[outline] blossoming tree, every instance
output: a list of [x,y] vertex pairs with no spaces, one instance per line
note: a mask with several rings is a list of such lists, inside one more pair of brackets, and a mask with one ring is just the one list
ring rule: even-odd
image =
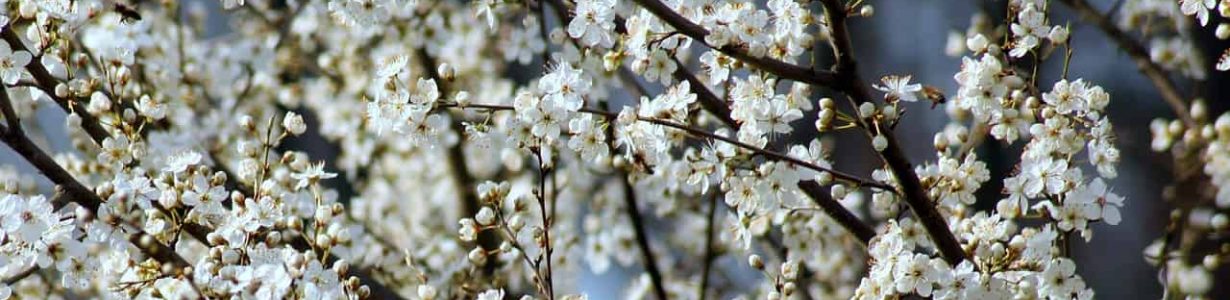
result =
[[[0,139],[36,173],[11,167],[0,173],[0,299],[60,297],[170,299],[239,298],[587,299],[574,275],[622,266],[643,270],[625,289],[629,299],[811,298],[1061,299],[1094,297],[1068,247],[1093,239],[1097,227],[1119,225],[1125,199],[1113,190],[1120,154],[1107,112],[1113,95],[1067,66],[1076,49],[1067,44],[1071,26],[1094,26],[1113,41],[1154,85],[1177,119],[1154,121],[1152,150],[1174,156],[1174,190],[1166,195],[1136,195],[1132,201],[1166,201],[1174,210],[1164,235],[1142,253],[1159,270],[1167,298],[1207,296],[1229,247],[1222,243],[1230,227],[1230,115],[1213,118],[1203,100],[1174,82],[1205,79],[1207,69],[1230,69],[1230,55],[1203,55],[1194,45],[1191,27],[1211,26],[1217,38],[1230,38],[1230,0],[1125,0],[1110,14],[1082,0],[1007,0],[998,22],[978,14],[966,32],[951,33],[948,52],[961,58],[953,92],[914,82],[909,70],[873,78],[860,70],[848,19],[875,17],[873,5],[863,0],[525,0],[221,0],[231,19],[230,34],[204,38],[205,14],[198,1],[4,0],[0,3]],[[905,117],[924,114],[947,114],[951,123],[935,135],[929,160],[910,160],[894,130]],[[995,178],[974,150],[981,145],[1014,149],[1011,174]],[[853,173],[829,152],[838,147],[873,153],[880,160],[870,174]],[[322,137],[337,159],[312,158],[303,147],[310,136]],[[53,134],[36,111],[57,111],[69,135]],[[1057,80],[1040,80],[1038,65],[1055,59],[1064,63]],[[989,193],[975,193],[990,181],[1003,182],[1004,191]],[[834,141],[836,132],[858,132],[863,139]],[[1052,19],[1058,9],[1074,11],[1079,20]],[[724,257],[748,262],[734,266],[714,263]]]

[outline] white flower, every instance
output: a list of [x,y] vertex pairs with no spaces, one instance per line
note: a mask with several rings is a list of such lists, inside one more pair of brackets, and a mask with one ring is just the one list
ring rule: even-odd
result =
[[1185,15],[1195,15],[1200,22],[1201,26],[1207,25],[1209,18],[1209,11],[1213,9],[1217,4],[1217,0],[1180,0],[1179,3],[1181,12]]
[[893,272],[895,280],[895,288],[900,293],[911,293],[915,292],[919,295],[925,297],[930,296],[932,291],[934,278],[938,277],[937,272],[930,264],[930,260],[926,255],[916,254],[911,257],[901,259],[893,268]]
[[245,4],[245,0],[222,0],[223,4],[223,8],[228,10],[234,8],[238,6],[242,6]]
[[606,159],[609,154],[609,148],[606,139],[605,129],[606,125],[589,114],[585,114],[569,121],[569,127],[573,136],[569,139],[568,144],[569,149],[576,151],[581,158],[594,162],[600,162]]
[[575,15],[568,25],[567,30],[569,36],[573,38],[580,39],[584,45],[592,47],[597,45],[608,49],[614,42],[612,36],[612,32],[615,26],[614,21],[615,14],[614,9],[616,2],[615,0],[578,0]]
[[284,117],[281,126],[288,132],[293,135],[297,136],[302,134],[307,130],[307,126],[302,116],[292,111],[288,111]]
[[106,138],[102,144],[102,150],[97,157],[100,162],[109,162],[114,166],[118,166],[125,165],[132,161],[132,158],[129,151],[129,141],[127,137],[123,135],[116,135],[118,136]]
[[644,66],[644,72],[645,79],[651,82],[657,81],[665,85],[670,83],[673,73],[677,70],[677,66],[668,53],[664,50],[658,49],[651,52],[649,58],[643,62]]
[[376,73],[379,78],[388,78],[396,75],[405,69],[408,61],[408,56],[401,54],[395,54],[383,58],[380,62]]
[[552,105],[556,108],[574,112],[580,109],[584,104],[581,96],[588,92],[591,86],[590,80],[584,76],[582,70],[574,68],[570,63],[558,63],[552,70],[541,78],[538,84],[539,90],[545,94],[544,101]]
[[1124,197],[1111,193],[1107,186],[1101,178],[1097,178],[1088,184],[1082,186],[1068,195],[1069,201],[1074,201],[1084,203],[1092,203],[1095,205],[1090,206],[1092,213],[1091,218],[1096,219],[1101,219],[1112,225],[1117,225],[1121,220],[1119,208],[1123,206]]
[[13,51],[7,42],[0,41],[0,77],[5,85],[12,85],[17,83],[21,76],[25,67],[32,59],[32,55],[28,52],[23,50]]
[[1065,78],[1056,83],[1050,92],[1043,94],[1043,99],[1046,103],[1055,107],[1056,112],[1063,114],[1078,113],[1085,111],[1088,107],[1089,102],[1086,98],[1089,93],[1089,88],[1087,83],[1080,79],[1069,83]]
[[707,75],[707,84],[714,86],[719,86],[729,78],[730,69],[728,66],[729,59],[719,52],[713,49],[712,51],[708,51],[701,55],[700,60],[702,67]]
[[1050,28],[1047,27],[1045,11],[1038,7],[1038,4],[1030,2],[1025,4],[1017,16],[1017,22],[1011,24],[1010,28],[1015,38],[1013,47],[1009,53],[1013,57],[1022,57],[1027,53],[1040,45],[1040,37],[1049,34]]
[[86,109],[88,113],[95,115],[99,115],[103,113],[111,110],[112,106],[112,100],[105,94],[99,91],[96,91],[91,94],[90,100],[87,105]]
[[497,0],[478,0],[474,1],[475,9],[475,17],[484,17],[485,15],[485,20],[489,27],[493,30],[496,22],[496,16],[494,12],[495,6],[499,1]]
[[328,9],[335,20],[344,25],[351,26],[357,25],[364,26],[373,26],[378,25],[390,17],[389,13],[394,10],[390,6],[392,0],[332,0],[328,2]]
[[[979,286],[979,273],[974,269],[974,265],[970,261],[966,260],[961,262],[955,269],[944,270],[938,273],[940,279],[936,280],[937,286],[933,293],[933,297],[938,300],[961,299],[968,297],[966,291]],[[946,262],[940,261],[940,266],[947,268],[948,266]]]
[[155,99],[146,95],[139,99],[136,105],[137,110],[144,116],[156,120],[160,120],[166,117],[167,110],[167,106]]
[[461,241],[471,242],[475,240],[480,229],[473,219],[468,218],[464,218],[459,221],[458,235]]
[[1044,192],[1051,194],[1057,194],[1063,192],[1067,187],[1063,177],[1064,173],[1068,171],[1068,164],[1066,160],[1058,159],[1043,158],[1039,159],[1029,159],[1021,163],[1026,180],[1024,188],[1025,194],[1031,197],[1035,197],[1040,195]]
[[914,102],[918,100],[916,94],[922,90],[921,84],[908,84],[912,77],[909,75],[902,76],[890,75],[881,78],[882,85],[873,85],[874,88],[883,92],[887,93],[886,97],[890,102],[897,100],[909,102]]
[[164,172],[175,173],[181,173],[187,170],[190,166],[201,164],[202,156],[199,152],[188,150],[172,156],[166,160],[167,166],[162,169]]
[[1216,64],[1216,69],[1220,71],[1225,71],[1230,70],[1230,49],[1228,49],[1220,55]]
[[529,64],[532,60],[534,54],[542,53],[545,49],[545,44],[542,36],[539,35],[540,27],[539,21],[536,17],[528,16],[523,21],[523,26],[513,28],[509,34],[506,45],[502,48],[505,60],[518,62],[523,65]]
[[301,189],[317,182],[323,179],[329,179],[337,177],[336,173],[324,172],[324,162],[319,162],[321,163],[312,164],[307,167],[301,172],[292,173],[290,176],[294,179],[299,180],[295,186],[295,189]]
[[11,194],[0,200],[0,227],[8,236],[18,238],[28,243],[39,241],[41,237],[53,224],[57,223],[57,216],[53,213],[51,204],[42,196],[24,197]]
[[171,277],[158,279],[154,282],[153,286],[163,298],[161,299],[194,299],[199,298],[194,289],[188,281]]
[[504,289],[492,289],[483,292],[478,295],[474,300],[503,300],[505,295]]
[[416,91],[410,98],[410,102],[417,105],[420,105],[429,107],[435,103],[440,97],[439,89],[434,79],[428,78],[419,78],[416,84]]
[[117,173],[111,182],[114,190],[107,201],[128,201],[135,202],[140,208],[145,209],[151,208],[150,201],[158,199],[160,195],[160,191],[151,185],[151,180],[144,175],[142,171],[135,170],[131,172],[123,172]]
[[329,268],[323,268],[321,263],[317,260],[312,260],[303,271],[300,287],[304,297],[307,299],[336,299],[340,297],[343,292],[340,285],[337,272]]
[[1070,259],[1064,258],[1058,258],[1045,264],[1044,270],[1038,274],[1038,292],[1041,296],[1053,299],[1067,299],[1072,298],[1072,294],[1083,288],[1083,284],[1079,278],[1075,278],[1075,265]]

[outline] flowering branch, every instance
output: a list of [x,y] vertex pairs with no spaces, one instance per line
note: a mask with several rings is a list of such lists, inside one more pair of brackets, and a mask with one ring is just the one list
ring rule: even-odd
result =
[[[851,174],[824,167],[771,150],[750,145],[729,137],[719,135],[687,125],[677,123],[670,121],[653,118],[638,116],[637,121],[646,122],[681,130],[695,137],[724,142],[766,157],[770,159],[782,161],[820,172],[827,172],[833,175],[835,179],[849,182],[859,186],[879,189],[888,191],[892,191],[891,186],[871,180],[862,178]],[[470,108],[501,111],[510,111],[515,110],[513,106],[492,104],[476,104],[472,103],[461,105],[454,103],[442,103],[437,106],[443,108]],[[587,108],[581,108],[579,112],[601,116],[613,120],[619,117],[617,113]]]
[[[966,255],[960,244],[950,230],[945,219],[935,207],[901,147],[890,128],[883,128],[878,123],[871,127],[866,124],[866,120],[859,119],[869,138],[874,140],[875,135],[881,135],[887,140],[886,147],[879,153],[901,185],[906,200],[935,243],[936,247],[950,264],[956,265],[965,259]],[[861,77],[858,71],[846,22],[848,10],[841,0],[821,0],[826,12],[827,23],[830,27],[830,39],[836,61],[834,68],[836,83],[835,88],[845,93],[851,100],[855,108],[864,103],[873,103],[869,85]]]
[[[731,45],[715,48],[724,53],[758,68],[790,80],[825,86],[832,86],[839,80],[833,72],[821,70],[815,70],[769,58],[759,57],[751,55],[746,49]],[[654,0],[635,0],[635,2],[666,22],[682,33],[703,44],[710,33],[704,27],[688,20],[660,1]]]
[[[62,193],[52,201],[55,210],[62,208],[70,202],[76,203],[86,208],[92,213],[97,213],[99,207],[104,201],[90,189],[82,184],[44,152],[17,127],[6,127],[0,133],[0,139],[53,182]],[[136,226],[132,226],[129,240],[147,255],[163,263],[174,265],[179,268],[192,266],[170,248],[158,242]],[[0,84],[0,106],[5,118],[11,122],[18,119],[13,110],[7,89]]]
[[1085,0],[1061,0],[1059,1],[1070,7],[1080,15],[1080,17],[1093,24],[1118,45],[1136,64],[1142,74],[1149,78],[1160,94],[1162,98],[1172,109],[1178,118],[1190,128],[1196,127],[1196,123],[1190,113],[1185,98],[1174,83],[1160,65],[1153,61],[1145,47],[1120,29],[1106,16],[1100,13]]
[[[705,110],[717,118],[725,125],[731,128],[737,128],[738,124],[731,116],[727,103],[707,88],[705,84],[675,56],[671,55],[671,60],[679,66],[672,74],[679,80],[688,82],[692,92],[697,95],[697,99]],[[569,24],[572,19],[568,13],[568,5],[561,0],[544,0],[549,2],[553,5],[562,24]],[[617,14],[614,18],[616,32],[623,34],[627,32],[624,25],[627,20]],[[635,74],[626,66],[621,64],[618,68],[619,74]],[[644,94],[644,88],[632,80],[631,84]],[[583,47],[577,38],[571,38],[572,43],[578,47]]]
[[[110,134],[101,126],[96,117],[86,112],[84,104],[76,99],[65,99],[56,92],[58,82],[40,62],[41,54],[33,56],[32,63],[27,64],[26,68],[36,81],[37,87],[41,90],[67,113],[76,113],[81,119],[83,128],[97,145],[101,145],[103,141]],[[0,37],[9,44],[13,51],[29,51],[21,39],[13,30],[13,26],[5,26],[0,33]]]

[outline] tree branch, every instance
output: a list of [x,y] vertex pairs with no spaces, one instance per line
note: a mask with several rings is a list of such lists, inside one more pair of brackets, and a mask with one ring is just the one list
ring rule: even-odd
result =
[[817,183],[813,181],[800,181],[797,186],[806,193],[813,201],[817,205],[838,224],[845,228],[865,246],[877,234],[873,228],[862,221],[838,202]]
[[[87,112],[82,102],[74,99],[67,99],[57,96],[56,89],[58,82],[41,63],[41,54],[31,52],[33,58],[25,68],[34,78],[38,88],[42,91],[66,112],[70,113],[75,112],[81,119],[83,128],[97,145],[101,145],[104,139],[110,135],[101,125],[97,118]],[[9,44],[13,51],[29,51],[20,38],[13,30],[13,26],[6,26],[0,32],[0,36]]]
[[635,233],[637,243],[644,260],[644,267],[652,282],[655,293],[658,299],[663,300],[669,299],[664,286],[662,276],[657,264],[655,257],[648,239],[648,234],[644,226],[636,201],[635,191],[626,174],[621,182],[623,187],[625,210],[628,215]]
[[[836,83],[837,78],[833,72],[813,69],[792,64],[770,58],[752,56],[746,49],[731,45],[727,45],[719,48],[709,47],[715,49],[755,67],[787,79],[816,85],[831,86]],[[633,0],[639,5],[643,7],[682,33],[703,44],[707,45],[704,38],[710,33],[702,26],[692,22],[676,12],[665,4],[657,0]]]
[[[82,184],[63,168],[49,155],[43,151],[21,131],[7,128],[0,135],[0,139],[42,173],[57,186],[59,196],[53,197],[51,201],[55,210],[59,210],[71,202],[77,203],[95,214],[104,200],[87,187]],[[183,267],[192,266],[170,248],[156,241],[148,242],[145,237],[153,238],[136,226],[131,226],[133,233],[128,239],[147,255],[163,263],[171,264]],[[7,89],[0,85],[0,102],[5,106],[10,106]]]
[[717,200],[718,196],[717,193],[713,193],[709,200],[709,208],[707,214],[706,232],[704,254],[702,261],[702,266],[701,279],[697,299],[706,300],[708,286],[710,281],[709,277],[712,267],[713,262],[716,258],[716,252],[714,248],[714,243],[717,220],[716,221]]
[[[869,126],[866,121],[860,119],[868,137],[873,138],[877,133],[883,135],[888,142],[886,148],[879,153],[898,181],[904,193],[904,198],[927,231],[945,260],[954,266],[965,259],[966,254],[948,226],[946,221],[935,207],[925,190],[894,134],[890,128],[883,128],[879,125]],[[857,108],[860,103],[874,103],[867,82],[862,79],[858,71],[846,22],[848,14],[847,8],[841,0],[822,0],[831,34],[830,42],[837,62],[833,69],[837,73],[835,88],[847,95]]]

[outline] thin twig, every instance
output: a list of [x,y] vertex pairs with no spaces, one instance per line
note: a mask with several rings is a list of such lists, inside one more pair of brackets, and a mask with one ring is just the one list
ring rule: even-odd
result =
[[637,243],[643,257],[645,270],[649,275],[653,285],[654,291],[658,299],[664,300],[669,299],[664,286],[661,272],[658,267],[657,263],[648,238],[648,233],[645,229],[642,218],[640,214],[636,199],[635,191],[632,184],[626,177],[621,181],[624,194],[625,210],[630,220],[635,233]]
[[701,279],[697,298],[701,300],[705,300],[707,295],[707,291],[710,280],[709,275],[712,268],[713,262],[716,258],[716,252],[714,247],[716,226],[717,223],[716,216],[718,193],[713,193],[710,198],[709,203],[709,208],[707,214],[706,231],[704,255],[702,259],[702,266]]
[[[729,137],[719,135],[687,125],[660,119],[638,116],[637,121],[646,122],[681,130],[695,137],[719,141],[727,143],[773,160],[781,161],[817,171],[830,173],[837,179],[861,186],[890,191],[894,191],[891,186],[872,180],[863,178],[847,173],[824,167],[787,155],[771,150],[750,145]],[[452,103],[443,103],[436,107],[441,108],[458,108],[467,109],[471,108],[498,111],[510,111],[514,110],[513,106],[490,104],[466,104],[462,106]],[[617,119],[618,113],[586,108],[582,108],[579,112],[602,116],[610,120]]]
[[[753,56],[745,48],[733,45],[728,45],[721,47],[709,47],[715,49],[757,68],[774,74],[786,79],[817,85],[831,86],[837,82],[836,74],[830,71],[822,70],[817,70],[788,63],[770,58]],[[646,9],[673,27],[679,32],[688,36],[697,42],[708,45],[705,41],[705,37],[710,33],[704,27],[687,19],[663,3],[657,0],[633,0],[639,5]]]

